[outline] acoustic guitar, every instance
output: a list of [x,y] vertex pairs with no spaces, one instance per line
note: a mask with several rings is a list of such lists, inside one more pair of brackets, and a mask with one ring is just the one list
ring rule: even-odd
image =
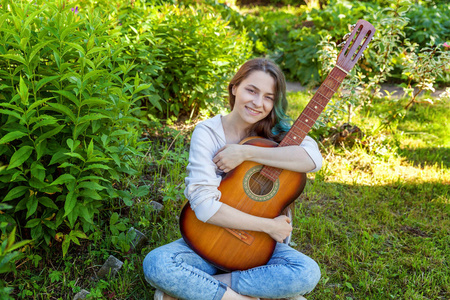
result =
[[[246,161],[224,176],[219,188],[222,194],[220,201],[249,214],[267,218],[275,218],[302,193],[306,182],[306,174],[283,170],[249,161]],[[244,270],[266,264],[272,256],[276,243],[267,233],[232,229],[205,223],[197,219],[188,202],[183,208],[180,217],[180,230],[185,241],[196,253],[217,267],[226,271]],[[374,27],[367,21],[359,20],[344,45],[338,57],[336,65],[319,88],[286,135],[279,144],[269,140],[257,137],[246,138],[239,143],[262,147],[281,147],[291,145],[300,145],[321,113],[348,73],[363,53],[375,32]]]

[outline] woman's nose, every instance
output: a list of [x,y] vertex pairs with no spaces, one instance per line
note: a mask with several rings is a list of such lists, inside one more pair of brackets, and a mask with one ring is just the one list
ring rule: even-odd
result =
[[259,95],[255,95],[254,100],[253,98],[253,103],[254,105],[260,107],[258,106],[262,106],[263,100],[262,96]]

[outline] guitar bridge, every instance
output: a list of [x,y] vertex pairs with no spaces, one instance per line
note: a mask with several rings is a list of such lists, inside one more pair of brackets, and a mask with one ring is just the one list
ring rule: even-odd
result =
[[225,228],[229,233],[243,242],[248,245],[250,245],[253,243],[254,239],[254,237],[246,231],[242,230],[233,229]]

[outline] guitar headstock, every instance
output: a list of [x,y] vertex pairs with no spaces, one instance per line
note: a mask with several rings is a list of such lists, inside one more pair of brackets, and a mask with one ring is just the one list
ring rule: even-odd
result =
[[352,32],[346,35],[343,39],[347,39],[341,51],[338,56],[337,62],[337,66],[348,72],[351,70],[358,60],[362,55],[364,51],[373,37],[376,30],[375,29],[372,24],[364,20],[359,20],[356,25],[352,26]]

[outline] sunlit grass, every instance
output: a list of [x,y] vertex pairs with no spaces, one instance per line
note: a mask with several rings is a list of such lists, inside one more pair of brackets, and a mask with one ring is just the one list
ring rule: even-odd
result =
[[[294,240],[298,249],[315,258],[321,267],[323,275],[318,287],[306,298],[311,299],[448,299],[450,295],[450,281],[448,275],[450,251],[450,171],[448,121],[450,110],[448,103],[440,103],[434,106],[417,105],[389,127],[380,128],[380,115],[387,112],[385,106],[380,105],[380,99],[371,110],[355,116],[355,123],[365,134],[361,142],[354,145],[343,145],[321,149],[325,160],[322,170],[311,176],[305,191],[296,203]],[[291,106],[290,116],[296,117],[312,96],[305,92],[290,94]],[[401,107],[401,102],[391,104],[391,109]]]

